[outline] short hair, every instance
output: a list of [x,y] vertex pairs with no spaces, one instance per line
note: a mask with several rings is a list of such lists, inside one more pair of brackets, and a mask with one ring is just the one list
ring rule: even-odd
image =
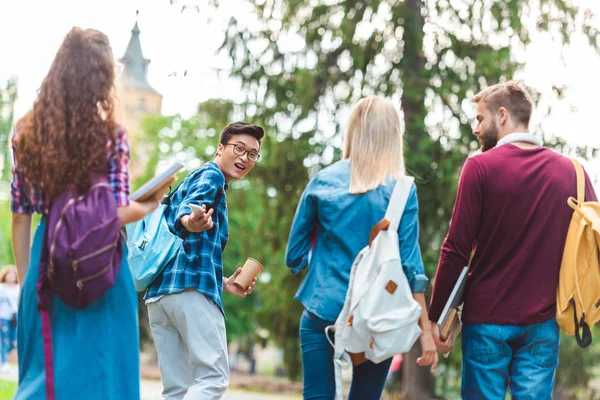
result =
[[247,134],[257,139],[260,144],[265,134],[264,129],[260,126],[243,122],[235,122],[228,125],[223,129],[221,133],[219,142],[225,146],[229,141],[233,135],[242,134]]
[[525,87],[522,81],[511,80],[505,83],[499,83],[491,86],[481,91],[470,100],[474,103],[486,102],[489,112],[495,114],[501,106],[508,110],[513,120],[528,127],[530,120],[533,107],[533,102],[529,93]]
[[355,194],[364,193],[386,183],[387,178],[396,179],[405,174],[403,147],[403,132],[399,114],[392,102],[386,99],[374,96],[361,99],[352,112],[346,129],[343,159],[350,159],[350,172],[351,178],[349,192]]

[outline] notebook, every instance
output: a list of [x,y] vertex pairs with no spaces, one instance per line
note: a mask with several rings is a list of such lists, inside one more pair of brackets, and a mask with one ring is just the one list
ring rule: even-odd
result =
[[454,333],[455,339],[461,328],[460,310],[463,302],[463,295],[468,271],[468,267],[464,267],[455,284],[453,289],[443,310],[438,321],[440,328],[440,338],[445,341],[450,333]]
[[180,162],[176,162],[164,171],[156,176],[146,183],[128,198],[132,201],[144,201],[151,197],[154,192],[158,189],[165,185],[171,177],[184,168],[184,164]]

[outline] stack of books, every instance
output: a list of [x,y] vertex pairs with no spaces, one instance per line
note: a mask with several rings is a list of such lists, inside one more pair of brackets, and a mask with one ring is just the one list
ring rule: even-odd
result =
[[438,321],[438,325],[440,326],[440,337],[444,342],[452,332],[455,339],[460,332],[462,325],[460,316],[462,307],[464,290],[468,271],[468,267],[464,267],[459,277],[456,282],[454,287],[443,310]]

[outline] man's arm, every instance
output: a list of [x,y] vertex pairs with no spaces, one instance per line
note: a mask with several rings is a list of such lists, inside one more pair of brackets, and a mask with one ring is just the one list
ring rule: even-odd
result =
[[440,258],[434,282],[429,313],[429,319],[436,323],[464,266],[468,266],[479,225],[482,208],[482,186],[483,180],[481,171],[477,161],[473,158],[469,158],[465,163],[459,181],[455,206],[448,234],[442,246]]
[[[191,181],[188,184],[184,183],[185,187],[178,189],[180,190],[184,189],[186,194],[178,209],[175,219],[175,230],[181,233],[188,231],[196,233],[212,229],[213,225],[212,215],[216,215],[217,210],[213,209],[206,212],[206,208],[214,203],[217,196],[218,191],[223,189],[225,182],[224,178],[221,173],[215,170],[209,169],[203,171]],[[203,210],[196,212],[192,211],[190,204],[200,206]]]

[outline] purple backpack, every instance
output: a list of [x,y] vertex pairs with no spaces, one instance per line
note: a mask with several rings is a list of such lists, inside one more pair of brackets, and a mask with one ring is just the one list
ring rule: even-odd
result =
[[54,293],[67,305],[76,309],[81,309],[103,296],[105,292],[113,286],[119,272],[123,250],[121,240],[122,236],[115,197],[106,177],[94,176],[92,180],[92,187],[84,194],[79,196],[71,190],[67,190],[55,198],[50,207],[43,244],[37,288],[39,307],[42,317],[42,328],[44,340],[47,400],[55,399],[50,320],[48,312]]

